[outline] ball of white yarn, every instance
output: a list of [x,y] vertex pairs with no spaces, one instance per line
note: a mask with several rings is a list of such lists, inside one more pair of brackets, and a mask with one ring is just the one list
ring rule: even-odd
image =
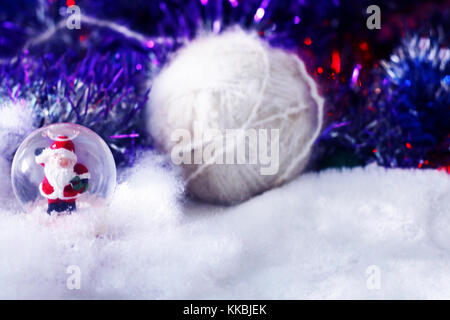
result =
[[[270,129],[279,129],[279,168],[275,175],[261,175],[262,162],[238,164],[221,164],[217,159],[225,159],[227,153],[231,152],[229,147],[214,151],[214,161],[206,161],[196,164],[182,164],[183,172],[187,181],[188,191],[195,197],[208,202],[227,204],[236,203],[288,181],[297,175],[305,168],[314,142],[320,132],[322,123],[323,101],[319,95],[313,79],[307,74],[303,62],[295,55],[269,46],[255,34],[249,34],[238,28],[219,34],[200,37],[178,51],[169,65],[154,79],[147,112],[148,119],[148,129],[158,147],[165,152],[170,154],[179,141],[173,141],[173,133],[178,129],[184,129],[193,135],[192,143],[185,145],[184,151],[192,152],[192,162],[196,150],[203,149],[215,139],[223,139],[220,133],[206,141],[194,137],[195,125],[205,129],[219,129],[224,136],[227,129],[266,130],[269,137],[266,147],[270,150],[271,136]],[[257,146],[250,145],[249,140],[240,135],[235,136],[235,145],[244,144],[246,150],[258,151]]]

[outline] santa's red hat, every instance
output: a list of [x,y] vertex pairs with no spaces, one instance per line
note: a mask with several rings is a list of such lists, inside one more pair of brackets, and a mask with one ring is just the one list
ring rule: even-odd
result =
[[75,153],[75,146],[73,142],[66,136],[57,136],[56,138],[49,148],[45,148],[41,154],[37,155],[35,159],[37,163],[43,163],[47,162],[48,157],[55,154],[59,154],[76,162],[77,161],[77,157]]

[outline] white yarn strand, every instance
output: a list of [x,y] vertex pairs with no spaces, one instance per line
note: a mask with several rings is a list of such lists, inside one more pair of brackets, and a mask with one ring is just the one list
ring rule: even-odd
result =
[[316,128],[312,137],[305,146],[302,152],[295,157],[292,161],[290,165],[283,174],[279,176],[276,182],[278,184],[282,183],[287,180],[288,180],[292,172],[298,164],[302,160],[309,155],[314,143],[318,137],[321,131],[323,123],[323,108],[324,102],[323,98],[319,96],[318,91],[316,84],[310,76],[307,73],[306,69],[303,62],[297,58],[297,63],[305,79],[310,87],[311,91],[311,95],[313,99],[317,102],[317,123]]

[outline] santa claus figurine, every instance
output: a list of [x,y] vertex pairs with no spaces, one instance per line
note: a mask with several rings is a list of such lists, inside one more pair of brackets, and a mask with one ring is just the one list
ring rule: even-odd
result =
[[75,144],[66,136],[58,136],[49,148],[40,148],[35,150],[35,158],[36,162],[44,167],[45,176],[39,187],[41,195],[48,199],[48,214],[54,212],[71,212],[76,210],[76,199],[88,189],[88,182],[90,178],[90,174],[87,168],[82,164],[77,162],[77,157],[75,153]]

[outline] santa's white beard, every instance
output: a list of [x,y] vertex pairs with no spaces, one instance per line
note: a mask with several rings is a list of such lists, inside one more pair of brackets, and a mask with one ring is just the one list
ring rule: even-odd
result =
[[48,181],[55,191],[58,193],[63,191],[65,186],[69,184],[71,180],[75,177],[74,166],[70,166],[67,168],[63,168],[58,165],[54,165],[46,164],[44,168],[45,175]]

